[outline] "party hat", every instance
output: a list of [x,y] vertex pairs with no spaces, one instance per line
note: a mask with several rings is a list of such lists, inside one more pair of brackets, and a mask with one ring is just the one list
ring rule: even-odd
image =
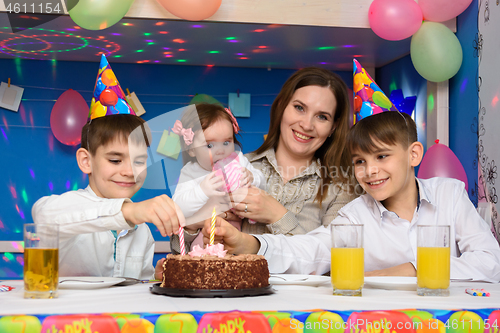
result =
[[93,119],[105,116],[117,114],[130,114],[135,115],[135,113],[126,100],[126,96],[123,91],[115,75],[104,54],[101,57],[100,65],[89,112],[89,119],[93,120]]
[[354,103],[354,113],[356,117],[356,122],[368,116],[386,111],[398,111],[398,110],[391,101],[384,93],[360,64],[356,59],[353,59],[353,81]]

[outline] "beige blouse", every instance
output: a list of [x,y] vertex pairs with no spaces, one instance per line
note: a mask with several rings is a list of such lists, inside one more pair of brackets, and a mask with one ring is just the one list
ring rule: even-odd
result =
[[321,165],[319,159],[315,161],[297,176],[284,183],[277,163],[274,149],[270,149],[258,155],[251,153],[246,155],[254,167],[262,171],[267,181],[266,191],[282,204],[288,211],[281,219],[271,224],[265,224],[261,223],[251,224],[245,219],[242,225],[242,231],[251,234],[262,234],[266,233],[292,235],[304,234],[322,225],[328,226],[343,206],[357,197],[353,190],[349,191],[349,187],[343,184],[331,183],[328,187],[328,194],[323,200],[321,209],[315,199],[320,186],[321,175],[320,170]]

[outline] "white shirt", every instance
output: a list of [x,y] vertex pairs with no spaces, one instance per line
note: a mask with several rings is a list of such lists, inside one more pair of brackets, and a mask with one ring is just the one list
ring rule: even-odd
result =
[[[451,257],[450,278],[455,279],[468,279],[495,282],[500,281],[500,248],[488,225],[479,215],[467,195],[462,182],[452,179],[438,177],[426,180],[418,179],[419,193],[419,203],[411,221],[401,219],[393,212],[388,211],[382,204],[366,194],[354,200],[342,208],[333,223],[338,224],[345,223],[364,224],[364,243],[365,271],[381,269],[409,262],[416,266],[417,243],[416,225],[423,224],[450,225],[450,249]],[[331,237],[329,227],[320,227],[307,234],[290,237],[278,235],[254,235],[262,243],[258,254],[266,255],[271,273],[287,273],[322,274],[330,270],[330,259]]]
[[[98,197],[89,186],[87,188],[67,192],[61,195],[54,195],[43,197],[33,205],[32,214],[34,222],[38,224],[47,223],[59,224],[59,276],[82,276],[129,277],[141,279],[149,279],[154,277],[153,257],[154,253],[154,240],[147,224],[129,225],[124,219],[121,209],[124,202],[131,202],[131,199],[110,199]],[[123,230],[116,238],[111,230]]]
[[[209,199],[202,190],[200,184],[211,171],[205,170],[196,162],[188,162],[181,170],[179,180],[172,198],[180,207],[185,217],[190,217],[206,204]],[[266,180],[262,172],[254,167],[242,153],[238,151],[238,160],[241,166],[246,168],[252,173],[253,177],[252,185],[265,190]]]

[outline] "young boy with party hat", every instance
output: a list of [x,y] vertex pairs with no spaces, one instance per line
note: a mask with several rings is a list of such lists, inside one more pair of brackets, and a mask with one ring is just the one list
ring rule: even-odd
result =
[[164,195],[140,202],[134,203],[129,199],[141,188],[146,175],[147,149],[152,135],[144,120],[137,116],[126,102],[124,94],[109,64],[103,54],[89,114],[90,121],[82,128],[81,147],[77,150],[76,157],[80,169],[89,176],[89,185],[84,189],[43,197],[36,202],[32,209],[34,223],[54,223],[59,225],[59,276],[116,276],[143,279],[161,278],[161,259],[153,269],[154,241],[149,228],[145,222],[153,223],[164,237],[177,233],[180,225],[184,225],[184,218],[181,211],[169,197]]
[[[364,224],[365,275],[416,276],[417,232],[417,224],[450,226],[450,245],[451,260],[450,275],[452,279],[468,279],[495,282],[500,281],[500,249],[487,224],[482,219],[469,199],[462,181],[446,178],[417,179],[414,170],[423,157],[423,146],[417,139],[416,125],[409,115],[394,111],[388,111],[364,118],[354,125],[348,135],[347,146],[351,153],[356,179],[366,193],[345,206],[339,211],[339,216],[331,223],[338,224]],[[265,255],[272,273],[322,274],[330,270],[330,259],[331,237],[329,228],[320,227],[305,235],[286,237],[279,235],[247,235],[240,233],[219,218],[216,230],[217,240],[223,240],[224,246],[231,253],[256,253]],[[210,229],[207,222],[203,231],[206,236]]]

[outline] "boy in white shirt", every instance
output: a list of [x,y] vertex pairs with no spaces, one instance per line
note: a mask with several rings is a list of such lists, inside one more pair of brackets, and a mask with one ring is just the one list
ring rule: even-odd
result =
[[[133,203],[130,199],[142,186],[146,173],[147,147],[150,135],[144,120],[137,116],[129,114],[119,114],[94,119],[82,128],[82,147],[78,149],[76,156],[79,167],[89,178],[88,188],[40,198],[33,206],[32,215],[35,223],[54,223],[59,225],[59,275],[64,276],[116,276],[144,279],[161,278],[162,260],[158,261],[155,272],[152,264],[154,252],[154,241],[149,228],[145,222],[153,223],[164,237],[177,233],[180,225],[184,225],[184,218],[181,211],[168,196],[163,195],[141,202]],[[139,127],[143,127],[141,131],[133,131]]]
[[[366,193],[345,206],[339,212],[339,216],[331,223],[340,224],[345,223],[364,224],[365,275],[378,275],[416,276],[416,225],[421,224],[450,225],[451,263],[451,279],[468,279],[495,282],[500,281],[500,249],[487,224],[482,219],[469,199],[461,181],[446,178],[416,179],[414,169],[423,158],[423,145],[417,141],[416,125],[408,115],[392,111],[369,116],[359,121],[349,132],[347,143],[352,156],[356,178]],[[331,240],[329,228],[320,227],[305,235],[286,237],[279,235],[245,235],[232,228],[219,217],[216,230],[217,240],[223,240],[225,248],[231,253],[256,253],[265,255],[272,273],[322,274],[330,270],[330,256]],[[203,232],[207,237],[211,225],[206,222]]]

